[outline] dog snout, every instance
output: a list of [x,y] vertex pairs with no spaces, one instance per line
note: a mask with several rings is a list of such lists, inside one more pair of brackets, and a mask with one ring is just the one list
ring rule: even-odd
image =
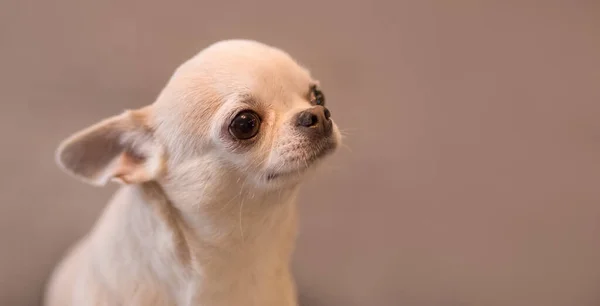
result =
[[299,113],[296,118],[296,124],[298,128],[305,130],[311,133],[316,133],[322,136],[327,136],[331,135],[332,129],[331,112],[325,107],[319,105],[306,110]]

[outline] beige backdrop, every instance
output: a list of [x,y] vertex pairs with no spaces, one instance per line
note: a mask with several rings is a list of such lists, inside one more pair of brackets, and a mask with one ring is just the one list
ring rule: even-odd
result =
[[304,305],[513,306],[548,305],[575,306],[600,305],[600,2],[596,1],[408,1],[296,1],[292,3],[241,1],[235,4],[224,1],[151,1],[5,0],[0,2],[0,157],[0,306],[38,305],[44,280],[67,246],[88,230],[114,188],[98,189],[82,185],[59,172],[53,162],[54,147],[65,136],[104,117],[152,102],[176,65],[210,43],[225,38],[254,38],[283,48],[304,62],[322,82],[335,119],[348,135],[346,145],[317,178],[304,187],[301,201],[302,223],[295,266]]

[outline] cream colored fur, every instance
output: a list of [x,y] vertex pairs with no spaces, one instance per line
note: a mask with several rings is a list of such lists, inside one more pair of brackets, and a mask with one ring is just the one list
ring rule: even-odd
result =
[[[78,243],[56,269],[47,289],[45,306],[115,306],[190,305],[213,306],[297,306],[295,286],[290,271],[290,261],[296,233],[296,195],[305,173],[338,145],[340,136],[334,124],[332,135],[316,142],[295,128],[295,115],[304,110],[316,108],[310,101],[309,87],[317,82],[284,51],[251,41],[232,40],[217,43],[204,50],[178,68],[155,102],[149,106],[107,119],[74,135],[61,144],[57,152],[57,161],[66,172],[89,183],[101,185],[112,179],[124,184],[110,202],[91,232]],[[235,141],[227,128],[234,115],[244,109],[254,109],[262,118],[259,135],[249,141]],[[274,179],[267,179],[271,173],[282,174]]]

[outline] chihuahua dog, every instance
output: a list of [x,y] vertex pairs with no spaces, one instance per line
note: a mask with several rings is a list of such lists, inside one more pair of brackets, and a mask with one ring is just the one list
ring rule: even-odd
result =
[[325,104],[325,97],[317,81],[284,51],[253,41],[230,40],[216,43],[205,49],[178,68],[153,104],[106,119],[73,135],[62,143],[57,151],[57,163],[69,174],[91,184],[102,185],[112,180],[122,184],[91,232],[74,247],[54,272],[46,292],[45,306],[143,306],[166,305],[235,306],[297,306],[296,288],[290,272],[290,261],[295,242],[297,217],[295,202],[299,186],[306,174],[339,146],[341,136]]

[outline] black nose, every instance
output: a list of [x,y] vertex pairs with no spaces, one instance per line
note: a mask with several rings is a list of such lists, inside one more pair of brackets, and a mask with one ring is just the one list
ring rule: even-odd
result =
[[330,111],[326,108],[322,106],[316,106],[312,108],[301,112],[297,116],[296,122],[298,127],[307,128],[311,128],[320,132],[327,136],[331,133],[332,123],[330,119],[331,115]]

